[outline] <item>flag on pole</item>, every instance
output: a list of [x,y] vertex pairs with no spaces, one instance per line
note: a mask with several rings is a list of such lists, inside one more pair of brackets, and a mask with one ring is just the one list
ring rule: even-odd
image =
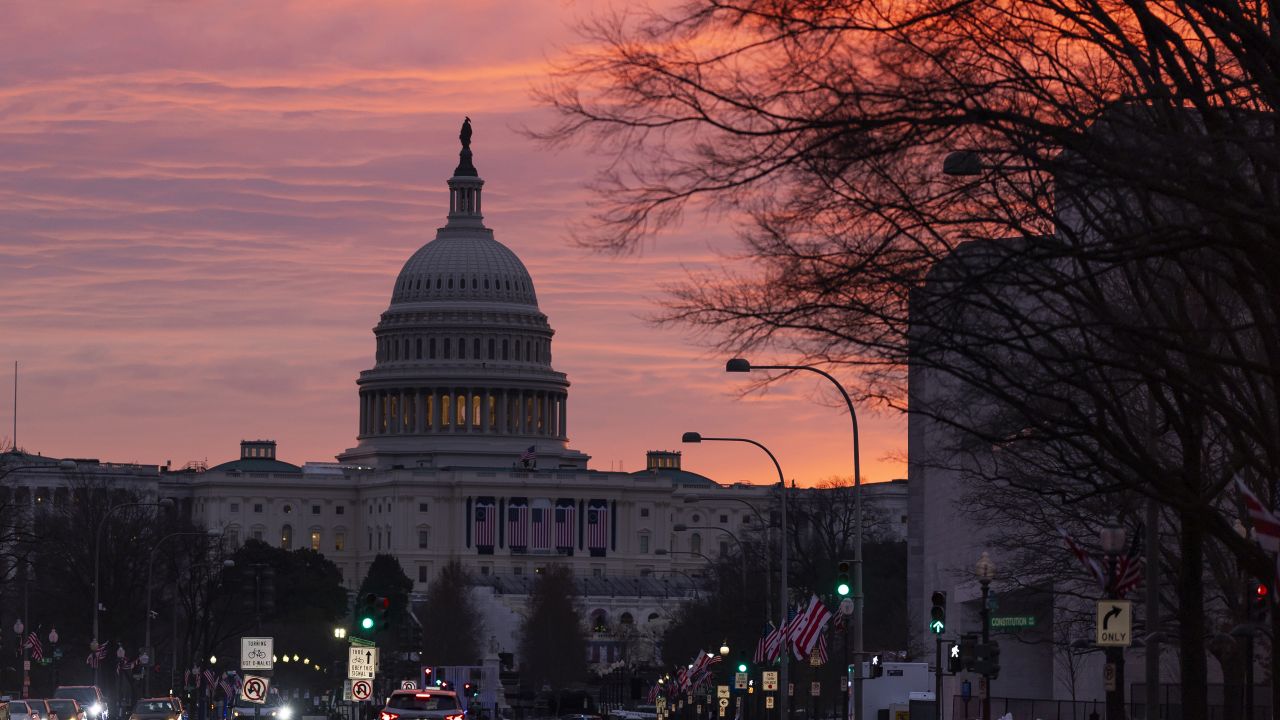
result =
[[820,633],[818,639],[817,645],[814,651],[814,656],[816,656],[816,660],[819,665],[825,665],[828,660],[828,645],[826,635],[825,633]]
[[204,669],[203,674],[205,685],[211,695],[213,693],[217,678],[214,673],[208,669]]
[[832,614],[815,594],[811,598],[808,607],[798,618],[800,622],[794,631],[792,642],[797,659],[802,659],[808,656],[812,651]]
[[1059,527],[1059,532],[1068,548],[1071,552],[1101,587],[1106,587],[1106,573],[1098,560],[1078,545],[1065,529]]
[[37,661],[43,660],[43,650],[42,645],[36,633],[33,631],[28,634],[24,642],[24,646],[30,650],[31,657]]
[[772,624],[767,624],[764,629],[764,633],[757,643],[753,658],[753,662],[757,664],[768,662],[770,644],[776,632],[776,630]]
[[1118,557],[1114,565],[1113,590],[1116,595],[1121,598],[1139,587],[1143,580],[1145,565],[1145,557],[1143,551],[1143,544],[1144,528],[1140,524],[1135,532],[1134,536],[1127,553]]

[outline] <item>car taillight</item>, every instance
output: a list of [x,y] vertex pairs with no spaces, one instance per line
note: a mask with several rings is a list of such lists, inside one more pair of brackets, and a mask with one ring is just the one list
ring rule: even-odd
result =
[[465,713],[463,712],[453,714],[449,714],[445,716],[444,720],[463,720]]
[[385,711],[381,711],[379,714],[379,720],[396,720],[400,717],[399,714]]

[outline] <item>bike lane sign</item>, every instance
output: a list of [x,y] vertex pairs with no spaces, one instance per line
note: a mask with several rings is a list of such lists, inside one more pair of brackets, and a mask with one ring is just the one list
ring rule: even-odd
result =
[[240,666],[242,670],[273,670],[273,637],[241,637],[241,659]]

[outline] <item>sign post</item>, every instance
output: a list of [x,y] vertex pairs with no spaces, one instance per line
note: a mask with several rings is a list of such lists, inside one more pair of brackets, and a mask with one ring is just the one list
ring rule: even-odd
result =
[[1129,647],[1132,643],[1132,607],[1131,602],[1123,600],[1102,600],[1097,603],[1096,620],[1096,645],[1103,647]]

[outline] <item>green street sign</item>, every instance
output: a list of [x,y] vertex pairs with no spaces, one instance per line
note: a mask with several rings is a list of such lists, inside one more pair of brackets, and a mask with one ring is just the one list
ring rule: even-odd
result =
[[989,625],[992,629],[1007,628],[1028,628],[1036,626],[1036,620],[1035,616],[994,616],[990,618]]
[[945,627],[943,621],[939,620],[933,620],[929,626],[931,631],[937,634],[941,634],[944,630]]

